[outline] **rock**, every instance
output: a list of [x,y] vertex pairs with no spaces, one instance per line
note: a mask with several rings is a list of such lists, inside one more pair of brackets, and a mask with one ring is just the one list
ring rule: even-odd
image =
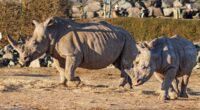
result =
[[173,8],[164,8],[163,11],[163,13],[165,17],[169,17],[172,16],[173,12]]
[[164,8],[168,8],[173,6],[173,0],[162,0],[162,7]]
[[4,54],[2,58],[4,59],[8,59],[12,60],[14,58],[12,53],[7,52],[7,53]]
[[135,2],[135,7],[141,9],[142,7],[140,3],[139,2]]
[[153,6],[153,3],[156,1],[154,0],[144,0],[144,4],[147,8]]
[[78,8],[80,7],[74,6],[73,5],[71,9],[72,13],[82,13],[82,11]]
[[196,19],[200,19],[200,13],[197,13],[191,18]]
[[134,7],[130,8],[128,8],[127,12],[128,10],[128,17],[138,17],[139,19],[141,12],[142,11],[138,8]]
[[99,10],[101,11],[96,12],[99,18],[100,17],[104,17],[104,11],[103,10]]
[[11,60],[10,59],[8,66],[10,67],[15,66],[15,62],[14,62]]
[[121,8],[127,9],[132,7],[132,5],[128,2],[124,1],[126,0],[120,0],[122,1],[118,2],[118,6]]
[[112,11],[112,18],[116,18],[120,17],[117,13],[116,11]]
[[181,12],[180,8],[173,8],[173,16],[175,19],[182,18],[181,13]]
[[162,5],[162,0],[155,0],[154,7],[161,7]]
[[95,13],[93,12],[87,12],[86,14],[86,18],[94,18],[95,17]]
[[197,2],[193,3],[193,7],[192,5],[193,9],[193,10],[197,11],[200,10],[200,2]]
[[96,12],[102,9],[101,4],[98,2],[94,2],[90,3],[83,8],[84,12],[84,13],[91,12]]
[[2,58],[5,53],[4,52],[2,48],[0,51],[0,58]]
[[39,59],[35,59],[37,60],[32,61],[30,65],[28,66],[34,68],[41,67],[40,64],[40,63]]
[[164,16],[163,15],[161,8],[151,7],[148,8],[149,12],[149,16],[156,17]]
[[82,18],[83,15],[80,13],[72,13],[72,17],[75,18]]
[[173,7],[178,7],[179,8],[183,6],[181,2],[179,0],[175,0],[173,3]]

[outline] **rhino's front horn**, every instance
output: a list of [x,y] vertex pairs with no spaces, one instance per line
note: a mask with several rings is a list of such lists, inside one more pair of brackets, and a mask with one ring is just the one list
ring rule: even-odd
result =
[[9,43],[14,47],[17,47],[18,46],[18,42],[17,42],[8,34],[7,33],[7,38]]

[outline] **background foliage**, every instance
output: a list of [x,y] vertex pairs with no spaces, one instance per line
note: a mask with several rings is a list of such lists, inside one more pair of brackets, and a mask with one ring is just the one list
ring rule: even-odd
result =
[[[3,32],[4,37],[0,42],[0,47],[1,47],[7,44],[7,40],[5,38],[5,32],[7,32],[12,35],[16,39],[20,36],[31,36],[33,31],[32,20],[35,19],[41,22],[51,16],[67,16],[69,15],[70,3],[66,0],[28,0],[20,4],[12,3],[0,3],[0,32]],[[164,19],[159,19],[161,18],[156,19],[146,18],[147,19],[131,18],[115,18],[113,19],[105,19],[112,24],[115,25],[122,27],[126,29],[134,36],[136,40],[141,41],[146,40],[150,40],[157,37],[164,35],[171,36],[177,34],[178,34],[189,39],[193,41],[200,41],[200,21],[198,20],[186,20]],[[88,20],[80,20],[78,21],[85,22],[92,21],[87,19]]]

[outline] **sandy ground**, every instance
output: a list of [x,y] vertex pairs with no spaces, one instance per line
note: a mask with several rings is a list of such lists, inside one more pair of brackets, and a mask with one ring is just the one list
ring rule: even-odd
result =
[[76,88],[70,88],[62,87],[58,85],[59,79],[59,74],[55,69],[49,68],[4,68],[0,70],[0,110],[60,110],[66,109],[95,110],[110,109],[108,110],[117,109],[123,109],[146,110],[171,110],[171,109],[175,110],[179,109],[184,110],[200,110],[200,70],[194,71],[189,84],[188,88],[188,92],[190,96],[188,99],[180,98],[177,100],[165,101],[165,102],[158,100],[159,91],[160,84],[154,77],[149,81],[143,85],[138,87],[134,87],[133,89],[123,88],[118,87],[120,75],[118,70],[111,68],[96,70],[77,69],[76,73],[82,78],[82,82],[87,85]]

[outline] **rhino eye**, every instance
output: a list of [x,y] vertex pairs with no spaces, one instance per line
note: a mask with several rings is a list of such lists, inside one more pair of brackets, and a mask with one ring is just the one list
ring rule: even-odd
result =
[[149,68],[146,66],[142,66],[142,70],[143,69]]

